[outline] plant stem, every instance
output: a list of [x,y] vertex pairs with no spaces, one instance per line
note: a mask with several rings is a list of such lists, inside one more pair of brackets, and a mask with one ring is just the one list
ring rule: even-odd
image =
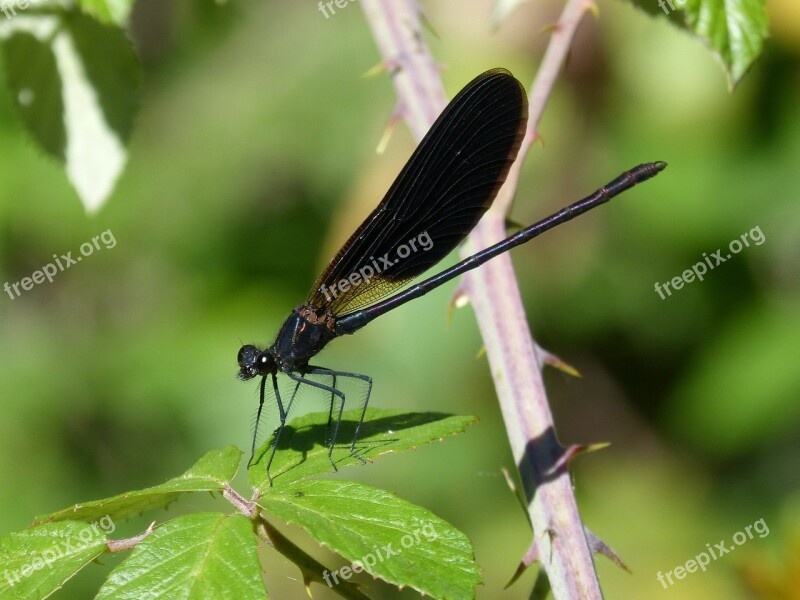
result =
[[[484,341],[512,451],[522,480],[535,536],[526,558],[539,557],[546,571],[556,600],[596,600],[602,597],[590,550],[577,507],[566,465],[558,462],[566,451],[557,441],[541,373],[544,357],[530,333],[510,257],[505,253],[465,276],[460,289],[471,299]],[[422,138],[447,103],[436,65],[422,37],[418,9],[414,0],[362,0],[362,6],[386,66],[390,71],[399,100],[394,118],[404,117],[417,140]],[[469,237],[462,250],[463,257],[506,238],[505,217],[517,186],[522,160],[536,137],[536,129],[556,79],[561,70],[575,32],[584,14],[593,5],[587,0],[568,0],[556,26],[531,91],[528,129],[517,160],[493,205]]]
[[154,531],[155,526],[155,522],[152,522],[144,532],[134,537],[121,540],[109,540],[107,543],[108,550],[113,553],[119,553],[128,551],[134,548]]
[[223,489],[223,497],[233,505],[240,514],[252,519],[256,513],[256,506],[254,501],[247,501],[228,484],[226,483]]

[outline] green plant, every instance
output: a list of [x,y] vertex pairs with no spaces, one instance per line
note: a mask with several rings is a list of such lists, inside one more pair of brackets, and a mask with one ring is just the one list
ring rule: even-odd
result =
[[[133,126],[140,64],[121,26],[126,22],[131,2],[84,1],[43,3],[0,24],[5,73],[19,114],[39,146],[62,162],[88,211],[97,210],[110,193],[125,161],[124,147]],[[544,364],[564,364],[535,345],[527,329],[518,325],[525,322],[510,263],[496,262],[496,280],[510,282],[510,288],[493,294],[490,286],[474,277],[459,290],[469,296],[478,313],[505,415],[536,412],[532,419],[509,418],[508,429],[517,462],[524,475],[530,517],[536,533],[518,573],[541,556],[548,556],[545,566],[557,597],[599,597],[599,587],[589,551],[608,548],[582,527],[566,466],[581,447],[561,448],[555,433],[539,371]],[[443,104],[444,95],[433,59],[424,49],[416,12],[405,2],[390,4],[362,0],[365,9],[382,4],[382,9],[368,13],[387,66],[393,70],[405,116],[420,136]],[[705,41],[721,59],[731,86],[738,82],[761,51],[767,28],[763,1],[676,0],[670,19],[683,18],[683,24]],[[249,519],[259,532],[290,553],[311,582],[318,566],[254,513],[274,499],[273,512],[289,520],[302,518],[290,511],[307,497],[308,485],[332,485],[282,474],[274,489],[263,489],[263,481],[250,482],[263,495],[254,501],[245,500],[226,485],[226,472],[214,471],[205,482],[206,489],[163,489],[157,498],[170,501],[178,494],[191,491],[217,491],[234,504],[242,517],[197,517],[197,531],[209,531],[218,526],[233,533]],[[563,67],[574,34],[591,4],[582,0],[569,0],[554,31],[551,45],[531,95],[534,118],[525,149],[536,139],[538,122],[557,76]],[[7,536],[2,547],[13,572],[29,562],[14,562],[16,552],[49,548],[53,540],[95,531],[91,526],[56,521],[83,514],[70,508],[51,524]],[[90,560],[93,552],[137,550],[165,537],[186,542],[179,518],[160,528],[121,542],[106,541],[64,563],[67,575]],[[60,91],[69,87],[96,91],[99,101],[87,111],[106,127],[89,131],[67,127],[74,116]],[[470,244],[485,246],[505,234],[505,214],[514,192],[511,186]],[[95,148],[114,147],[119,154],[98,153],[103,159],[116,155],[117,161],[77,159],[66,150],[74,139]],[[288,471],[296,475],[308,470],[320,473],[330,469],[325,456],[310,453]],[[152,489],[124,495],[119,514],[136,509],[139,500],[142,510],[151,508]],[[337,540],[338,549],[348,560],[359,560],[359,547],[348,549],[346,540]],[[502,18],[520,2],[498,2],[498,19]],[[64,57],[76,59],[83,71],[62,70]],[[427,104],[412,95],[421,88],[435,91],[423,97],[438,99]],[[514,310],[497,311],[499,295],[516,306]],[[396,575],[386,574],[385,580],[422,589],[422,584],[405,583]],[[657,14],[656,1],[638,0],[638,5]],[[278,503],[282,487],[296,485],[293,489],[292,495]],[[331,490],[320,488],[326,503],[336,503]],[[65,579],[54,578],[40,584],[59,586]],[[342,584],[337,590],[358,594],[354,587]],[[553,455],[560,457],[556,464],[543,460]],[[314,527],[318,535],[337,533]],[[509,353],[510,347],[525,348],[525,352]],[[397,31],[406,39],[389,39]],[[558,531],[552,523],[569,523]],[[504,323],[491,322],[498,313]],[[568,512],[566,521],[553,518]],[[526,380],[511,380],[514,372]],[[95,520],[111,513],[93,514]],[[9,594],[24,589],[15,585]],[[30,592],[37,597],[44,587]],[[474,580],[465,576],[465,587]],[[416,63],[402,63],[411,56]]]
[[[12,599],[48,598],[80,570],[106,553],[131,552],[111,573],[97,595],[98,599],[227,598],[238,600],[266,598],[257,551],[259,539],[272,545],[300,568],[306,586],[319,581],[345,598],[368,598],[349,580],[350,572],[364,572],[398,586],[413,588],[435,599],[470,599],[481,578],[468,537],[426,509],[394,496],[391,492],[351,481],[313,478],[332,470],[324,440],[328,413],[313,413],[294,420],[285,431],[275,455],[270,486],[262,460],[271,447],[273,437],[259,448],[249,474],[251,497],[247,500],[230,485],[243,455],[234,445],[207,453],[185,473],[158,486],[127,492],[114,497],[80,504],[36,519],[32,527],[0,538],[0,597]],[[390,452],[398,452],[462,432],[475,418],[369,409],[359,442],[359,451],[370,460]],[[172,504],[180,495],[201,492],[218,494],[232,505],[215,512],[185,514],[151,526],[133,538],[117,540],[110,538],[118,522]],[[279,532],[266,515],[300,526],[314,539],[351,562],[337,571],[328,569]],[[333,456],[338,468],[361,464],[345,447],[336,447]],[[345,412],[341,432],[343,440],[352,435],[360,410]]]

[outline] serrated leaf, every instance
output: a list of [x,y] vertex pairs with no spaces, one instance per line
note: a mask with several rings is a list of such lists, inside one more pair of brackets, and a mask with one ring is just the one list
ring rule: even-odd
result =
[[[356,449],[365,459],[369,460],[390,452],[397,452],[435,441],[447,436],[463,432],[467,426],[477,421],[474,417],[449,415],[441,413],[412,413],[401,411],[369,409],[359,435]],[[282,434],[271,468],[274,485],[282,485],[333,470],[325,443],[327,435],[328,412],[305,415],[289,423]],[[363,463],[349,452],[349,448],[361,413],[359,409],[344,412],[333,457],[338,468]],[[262,492],[270,487],[266,469],[274,437],[270,437],[256,452],[256,459],[248,472],[251,486]]]
[[226,484],[234,477],[241,459],[241,451],[233,445],[222,449],[212,451],[206,454],[185,473],[158,486],[130,492],[102,500],[79,504],[61,511],[37,517],[35,523],[69,520],[86,521],[95,521],[107,514],[116,521],[121,521],[146,511],[165,507],[186,492],[221,492]]
[[81,13],[59,11],[51,13],[26,13],[0,22],[0,38],[3,42],[4,66],[12,97],[29,131],[44,150],[62,163],[87,212],[93,212],[100,208],[110,194],[127,160],[126,145],[130,135],[136,110],[139,66],[133,47],[121,29],[104,25]]
[[268,598],[261,579],[261,568],[257,553],[257,543],[250,520],[240,515],[225,515],[218,513],[199,513],[179,517],[167,522],[138,544],[130,556],[113,570],[95,600],[204,600],[210,598],[217,600],[260,600]]
[[[326,480],[309,480],[274,489],[256,503],[287,522],[299,525],[315,539],[352,562],[357,562],[371,575],[398,586],[408,586],[437,599],[461,600],[474,598],[476,585],[481,582],[480,572],[474,561],[474,551],[468,538],[448,523],[427,510],[401,499],[386,491],[354,482]],[[333,585],[345,578],[341,568],[335,575],[327,574]]]
[[0,538],[0,571],[3,575],[0,579],[0,598],[11,600],[38,600],[50,596],[81,569],[106,551],[107,533],[96,525],[68,521],[43,525],[10,534]]
[[78,5],[87,13],[101,21],[109,24],[122,25],[128,20],[132,6],[132,0],[78,0]]
[[[311,583],[315,582],[324,583],[323,575],[327,572],[325,566],[287,538],[266,519],[260,519],[264,534],[272,545],[275,550],[283,555],[299,569],[308,594],[313,598],[310,589]],[[371,600],[369,596],[362,592],[356,582],[344,581],[337,586],[336,593],[347,600]]]
[[687,26],[691,31],[700,36],[719,58],[723,65],[731,88],[735,87],[753,63],[760,55],[763,49],[764,42],[768,35],[768,19],[765,7],[765,0],[685,0],[682,4],[681,0],[673,0],[676,6],[684,11]]

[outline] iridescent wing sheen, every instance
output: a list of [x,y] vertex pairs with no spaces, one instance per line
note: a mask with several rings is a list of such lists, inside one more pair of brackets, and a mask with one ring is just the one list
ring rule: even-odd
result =
[[335,316],[340,316],[370,305],[391,294],[444,258],[465,238],[490,206],[505,179],[521,145],[527,122],[527,99],[522,85],[505,69],[495,69],[483,73],[465,86],[444,110],[414,152],[381,202],[342,247],[316,281],[306,303]]

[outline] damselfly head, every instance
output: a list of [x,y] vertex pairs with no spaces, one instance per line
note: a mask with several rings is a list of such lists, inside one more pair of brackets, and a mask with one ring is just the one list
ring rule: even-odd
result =
[[263,376],[276,372],[276,363],[271,353],[267,350],[262,351],[252,345],[245,345],[239,351],[237,359],[240,369],[237,377],[244,382],[259,375]]

